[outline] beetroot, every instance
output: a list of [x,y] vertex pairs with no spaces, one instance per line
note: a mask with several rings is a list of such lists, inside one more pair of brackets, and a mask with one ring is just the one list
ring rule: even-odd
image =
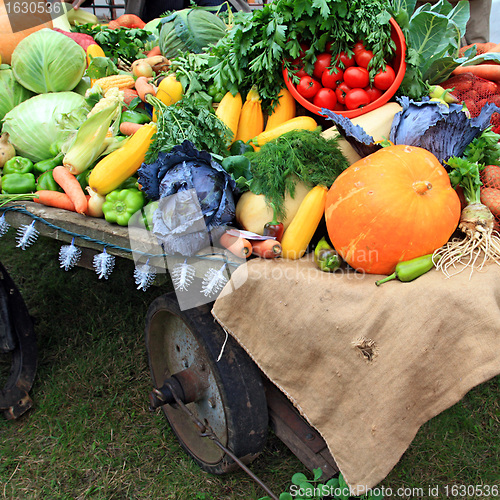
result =
[[69,32],[58,28],[53,28],[53,30],[61,33],[67,36],[72,39],[86,51],[89,45],[96,44],[96,43],[92,36],[86,34],[73,32]]

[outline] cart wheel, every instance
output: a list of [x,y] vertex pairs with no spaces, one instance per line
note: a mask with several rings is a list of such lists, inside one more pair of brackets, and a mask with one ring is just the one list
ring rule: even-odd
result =
[[3,412],[7,419],[16,419],[32,406],[32,401],[28,393],[32,387],[36,372],[37,364],[37,346],[33,323],[23,299],[13,281],[2,264],[0,262],[0,412]]
[[[210,426],[220,442],[244,463],[249,463],[263,450],[268,433],[268,418],[267,403],[260,373],[256,365],[234,339],[229,336],[220,360],[216,362],[227,335],[213,318],[207,305],[185,311],[180,310],[174,293],[161,296],[152,302],[147,313],[145,338],[149,363],[155,388],[161,388],[166,380],[172,381],[182,394],[187,407],[199,421]],[[180,406],[160,403],[161,407],[172,429],[182,446],[194,459],[203,470],[213,474],[222,474],[238,468],[234,460],[210,439],[200,435],[199,429]]]

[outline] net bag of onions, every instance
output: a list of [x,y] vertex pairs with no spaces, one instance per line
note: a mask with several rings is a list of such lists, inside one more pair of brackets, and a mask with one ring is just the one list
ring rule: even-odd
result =
[[[451,94],[466,105],[472,117],[477,117],[486,103],[492,103],[500,106],[500,87],[498,83],[477,76],[471,73],[464,73],[452,77],[439,85],[445,89],[450,89]],[[500,113],[493,113],[490,123],[495,133],[500,133]]]

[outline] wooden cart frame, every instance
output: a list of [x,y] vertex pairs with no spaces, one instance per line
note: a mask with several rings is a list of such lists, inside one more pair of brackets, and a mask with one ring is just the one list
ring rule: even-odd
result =
[[[275,433],[308,469],[322,468],[325,477],[332,477],[338,472],[338,468],[321,435],[307,423],[287,398],[258,368],[241,346],[224,332],[211,315],[211,303],[184,311],[180,310],[174,292],[162,294],[152,302],[145,320],[145,340],[153,383],[150,401],[151,408],[161,408],[184,449],[206,471],[220,475],[241,466],[251,475],[251,471],[246,467],[264,448],[268,428],[272,428]],[[0,207],[9,225],[16,229],[34,222],[41,236],[69,243],[73,240],[83,253],[78,265],[92,269],[92,258],[105,247],[107,252],[120,258],[133,259],[128,228],[110,224],[102,219],[92,218],[63,210],[45,207],[32,202]],[[21,296],[5,269],[0,268],[2,275],[0,297],[8,298],[11,324],[17,337],[0,353],[12,355],[13,365],[12,373],[5,387],[0,387],[0,409],[7,418],[17,418],[31,406],[30,392],[36,372],[36,341],[29,315]],[[0,331],[5,320],[0,313]]]

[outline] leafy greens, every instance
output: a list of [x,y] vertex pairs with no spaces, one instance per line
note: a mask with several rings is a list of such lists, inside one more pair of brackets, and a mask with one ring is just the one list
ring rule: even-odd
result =
[[416,0],[391,0],[391,13],[400,26],[405,36],[407,44],[406,62],[407,67],[404,79],[398,91],[398,95],[404,95],[416,100],[428,94],[427,84],[438,84],[447,79],[453,70],[459,65],[475,55],[475,49],[470,49],[463,57],[459,57],[460,42],[465,33],[466,26],[470,12],[468,0],[461,0],[453,7],[447,0],[441,0],[433,5],[427,3],[415,10]]
[[265,107],[274,104],[284,81],[276,75],[281,75],[284,60],[292,60],[298,57],[301,51],[300,43],[306,43],[310,46],[304,57],[306,69],[311,68],[316,59],[316,55],[325,50],[327,42],[334,42],[333,51],[346,50],[361,38],[365,41],[366,46],[374,52],[374,70],[381,68],[384,60],[392,55],[395,47],[391,37],[389,6],[389,0],[278,0],[265,4],[262,9],[257,9],[249,13],[239,12],[234,15],[234,25],[227,35],[208,51],[216,63],[210,66],[211,75],[217,87],[227,89],[234,94],[238,91],[246,94],[253,85],[257,86]]

